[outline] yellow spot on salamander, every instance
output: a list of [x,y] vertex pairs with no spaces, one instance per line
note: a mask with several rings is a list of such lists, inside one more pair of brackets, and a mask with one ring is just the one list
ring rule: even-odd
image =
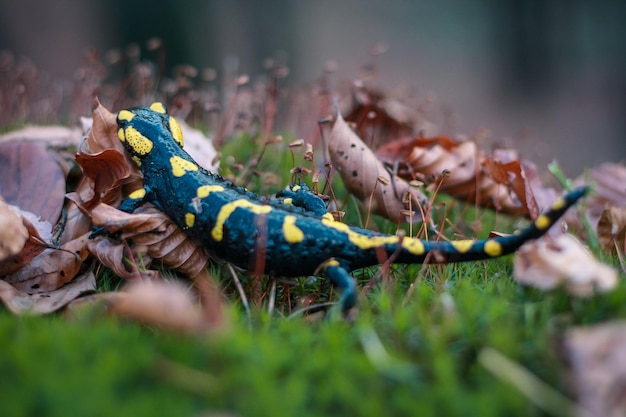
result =
[[134,199],[140,199],[144,198],[146,194],[146,190],[143,188],[136,190],[129,194],[129,198]]
[[155,102],[150,105],[150,109],[156,112],[164,114],[167,112],[166,109],[166,107],[160,102]]
[[132,156],[133,161],[135,162],[137,166],[141,167],[142,163],[140,159],[136,156]]
[[387,244],[395,244],[399,242],[399,236],[369,236],[358,233],[349,228],[349,226],[340,222],[331,221],[324,217],[322,217],[322,224],[326,226],[347,234],[349,241],[360,249],[365,250],[381,246]]
[[292,198],[286,198],[283,200],[283,204],[288,205],[293,205],[293,201]]
[[129,122],[135,117],[135,114],[127,110],[121,110],[118,114],[118,119],[121,120]]
[[136,154],[141,155],[146,155],[151,152],[153,146],[153,142],[148,138],[144,136],[137,130],[131,126],[127,126],[125,129],[125,137],[126,141]]
[[336,266],[340,266],[340,264],[337,260],[330,258],[332,259],[330,259],[324,263],[323,268],[325,269],[329,267]]
[[484,251],[488,256],[493,257],[497,257],[501,255],[502,253],[502,248],[501,244],[494,240],[487,240],[484,245]]
[[223,226],[232,213],[238,208],[246,209],[255,214],[268,214],[272,209],[269,205],[259,205],[244,199],[239,199],[222,206],[217,216],[216,223],[211,232],[213,238],[218,242],[223,239]]
[[197,190],[197,197],[201,199],[204,198],[208,197],[208,195],[212,192],[219,192],[224,191],[224,187],[220,185],[203,185],[205,186],[200,186]]
[[171,117],[170,116],[169,121],[170,131],[174,139],[178,144],[181,148],[184,147],[184,143],[182,130],[179,124],[175,118]]
[[291,187],[291,191],[296,192],[300,190],[302,188],[298,185],[293,185],[293,187]]
[[469,251],[473,245],[475,241],[467,239],[462,240],[452,241],[451,242],[452,246],[460,253],[465,253]]
[[185,214],[185,223],[189,229],[190,228],[193,227],[193,226],[195,222],[195,215],[189,212]]
[[551,223],[550,219],[545,215],[541,214],[535,221],[535,225],[538,229],[543,230],[544,230],[550,227]]
[[322,219],[325,219],[329,221],[334,222],[335,220],[332,214],[330,213],[325,213],[322,217]]
[[125,135],[123,127],[118,130],[118,136],[121,142],[124,142],[125,140]]
[[566,204],[566,202],[564,198],[561,197],[556,200],[553,203],[551,208],[554,210],[560,210],[564,208]]
[[301,242],[304,238],[304,234],[301,229],[298,228],[295,224],[296,220],[296,216],[291,215],[287,215],[284,219],[282,228],[284,237],[287,242],[292,244]]
[[422,241],[418,239],[409,237],[404,237],[402,241],[402,247],[409,252],[415,255],[424,255],[425,251],[424,245]]
[[198,166],[194,163],[184,159],[178,156],[174,156],[169,159],[172,171],[172,172],[175,177],[179,177],[183,176],[186,172],[191,171],[197,171],[199,170]]

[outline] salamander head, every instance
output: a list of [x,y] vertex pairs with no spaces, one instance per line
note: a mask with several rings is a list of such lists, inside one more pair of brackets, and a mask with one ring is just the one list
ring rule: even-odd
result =
[[166,108],[162,103],[156,102],[148,107],[139,107],[122,110],[118,113],[117,119],[118,127],[118,137],[129,152],[137,164],[141,166],[141,161],[157,147],[164,146],[172,146],[183,147],[183,137],[181,128],[176,119],[168,115]]

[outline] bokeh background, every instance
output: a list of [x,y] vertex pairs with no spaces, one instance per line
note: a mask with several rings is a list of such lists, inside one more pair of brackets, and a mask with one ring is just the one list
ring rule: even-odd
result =
[[378,58],[378,83],[383,89],[413,88],[425,95],[435,92],[439,106],[454,115],[454,132],[470,134],[486,127],[494,140],[524,150],[525,156],[543,166],[556,158],[569,176],[576,176],[585,168],[606,161],[622,161],[626,155],[626,24],[626,2],[617,0],[595,1],[491,0],[391,1],[373,0],[267,1],[221,0],[215,1],[101,0],[87,1],[65,0],[0,1],[0,48],[30,59],[50,77],[70,80],[85,58],[85,50],[91,46],[102,53],[135,42],[141,46],[155,35],[163,40],[168,67],[185,62],[199,68],[221,68],[225,62],[237,62],[240,72],[254,75],[263,71],[263,59],[272,56],[285,61],[291,71],[285,84],[305,84],[320,76],[328,60],[337,64],[335,80],[350,80],[358,75],[363,65],[369,62],[371,46],[383,42],[388,51]]

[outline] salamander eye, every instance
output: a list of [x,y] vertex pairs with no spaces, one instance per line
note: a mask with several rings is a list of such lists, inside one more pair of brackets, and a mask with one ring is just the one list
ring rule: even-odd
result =
[[175,118],[170,116],[169,121],[170,131],[174,139],[178,144],[182,149],[184,146],[183,135],[182,130],[179,124]]
[[167,112],[167,108],[163,103],[159,102],[155,102],[151,104],[149,108],[154,111],[158,113],[166,114]]

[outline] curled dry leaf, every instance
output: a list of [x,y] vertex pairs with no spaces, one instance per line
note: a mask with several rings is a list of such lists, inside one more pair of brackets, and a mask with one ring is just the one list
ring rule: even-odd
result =
[[110,269],[121,278],[129,280],[145,277],[146,272],[140,271],[140,266],[146,265],[150,265],[152,260],[145,252],[135,248],[134,251],[126,244],[118,240],[105,237],[88,241],[88,246],[89,252],[95,256],[101,263]]
[[65,193],[65,180],[64,173],[54,155],[50,153],[44,143],[32,142],[11,142],[0,144],[0,194],[6,202],[31,212],[53,224],[58,220],[62,209]]
[[28,227],[30,235],[29,242],[19,254],[6,260],[0,267],[2,271],[2,279],[13,285],[18,290],[32,294],[49,292],[55,290],[71,280],[78,274],[83,261],[87,259],[87,235],[83,236],[67,243],[58,248],[53,247],[47,244]]
[[[34,257],[38,255],[46,249],[49,245],[46,243],[51,236],[51,225],[44,221],[35,221],[40,219],[35,216],[31,213],[20,211],[17,222],[7,227],[7,233],[14,232],[19,233],[13,228],[23,226],[27,233],[27,240],[19,252],[7,258],[0,262],[0,277],[4,277],[28,265]],[[29,219],[33,219],[32,223]]]
[[604,211],[613,207],[626,207],[626,167],[624,164],[608,163],[604,163],[590,170],[587,176],[578,178],[575,183],[583,183],[588,181],[594,184],[594,191],[587,201],[587,217],[591,225],[595,227],[598,223]]
[[76,253],[62,249],[58,249],[48,248],[33,258],[28,264],[16,271],[3,277],[4,280],[11,284],[19,290],[24,291],[31,294],[52,291],[60,287],[78,274],[82,261],[81,257]]
[[487,207],[492,207],[511,215],[535,218],[541,213],[532,190],[542,188],[538,182],[529,180],[538,178],[534,165],[527,161],[519,159],[514,151],[508,152],[500,151],[491,156],[479,151],[475,141],[460,141],[444,136],[430,137],[404,138],[389,142],[377,150],[377,156],[388,165],[398,167],[398,175],[406,179],[417,179],[427,184],[440,184],[439,190],[468,203],[475,203]]
[[531,285],[543,290],[548,290],[563,286],[572,295],[584,297],[590,296],[596,292],[604,292],[612,290],[617,284],[618,275],[616,270],[597,261],[592,255],[576,238],[568,234],[563,234],[553,239],[543,239],[525,244],[516,254],[514,261],[514,277],[516,281],[526,285]]
[[475,140],[458,140],[445,136],[437,136],[437,129],[425,118],[432,109],[434,100],[432,94],[417,102],[414,97],[399,98],[402,94],[396,93],[394,97],[361,85],[356,87],[354,94],[354,103],[345,120],[355,123],[356,133],[375,149],[377,157],[395,173],[407,181],[418,180],[428,185],[436,185],[440,191],[465,202],[493,208],[515,216],[526,216],[534,220],[540,213],[539,208],[552,202],[557,193],[542,186],[533,164],[520,158],[516,150],[497,150],[491,155],[479,150]]
[[55,290],[33,294],[28,293],[17,289],[7,282],[0,280],[0,298],[7,308],[15,314],[46,314],[56,311],[82,295],[95,291],[96,286],[94,273],[88,272],[65,285]]
[[28,126],[21,129],[0,135],[0,143],[13,142],[45,142],[48,146],[63,147],[77,146],[82,140],[82,131],[78,128],[71,128],[63,126]]
[[626,404],[623,393],[626,392],[626,322],[611,322],[586,328],[576,328],[568,332],[563,343],[565,353],[570,369],[570,378],[579,404],[592,416],[601,416],[616,417],[626,415]]
[[76,238],[90,231],[92,225],[90,219],[81,211],[79,206],[88,209],[100,202],[117,205],[122,201],[124,194],[137,189],[141,187],[142,174],[125,151],[117,135],[117,128],[116,115],[110,112],[96,100],[96,106],[93,112],[93,122],[88,134],[78,149],[76,159],[84,174],[75,192],[67,194],[71,201],[67,207],[67,220],[64,233],[62,237],[62,243]]
[[[141,256],[143,263],[149,263],[149,259],[160,259],[164,264],[192,277],[198,275],[208,263],[208,256],[202,247],[196,242],[192,240],[163,213],[154,207],[142,207],[133,214],[126,213],[104,204],[100,204],[91,211],[92,218],[95,225],[105,227],[112,233],[121,232],[121,239],[132,239],[135,245],[133,249],[136,257]],[[90,250],[106,265],[112,268],[121,276],[130,278],[136,276],[136,272],[128,268],[128,264],[124,265],[124,259],[129,257],[128,249],[123,242],[116,243],[106,238],[98,238],[89,243]]]
[[[410,219],[414,221],[420,221],[421,217],[418,205],[426,205],[427,198],[417,190],[411,187],[408,182],[390,173],[376,157],[370,148],[355,133],[338,113],[337,118],[331,130],[328,148],[332,164],[338,170],[347,189],[361,201],[368,210],[375,214],[383,216],[395,222],[405,222],[410,218],[406,215],[407,209],[415,212]],[[411,205],[404,203],[410,199],[405,197],[410,195]]]
[[[362,82],[356,81],[353,86],[352,95],[352,103],[345,109],[345,120],[355,125],[357,135],[365,140],[371,148],[376,149],[382,144],[392,139],[413,135],[415,131],[421,135],[434,135],[438,129],[427,117],[432,108],[436,98],[432,93],[420,98],[414,96],[406,86],[402,86],[392,94],[385,93],[372,89]],[[346,99],[341,103],[349,103]]]
[[612,207],[603,211],[598,223],[597,231],[599,240],[603,248],[608,252],[613,254],[619,251],[620,254],[626,254],[626,206],[621,207]]
[[217,324],[207,320],[201,308],[191,296],[190,290],[178,282],[142,280],[130,283],[123,291],[105,294],[105,301],[113,315],[138,321],[145,324],[156,325],[167,329],[186,332],[194,332],[206,330]]
[[0,199],[0,261],[2,261],[21,252],[29,236],[26,226],[22,223],[21,216],[11,209],[4,201]]

